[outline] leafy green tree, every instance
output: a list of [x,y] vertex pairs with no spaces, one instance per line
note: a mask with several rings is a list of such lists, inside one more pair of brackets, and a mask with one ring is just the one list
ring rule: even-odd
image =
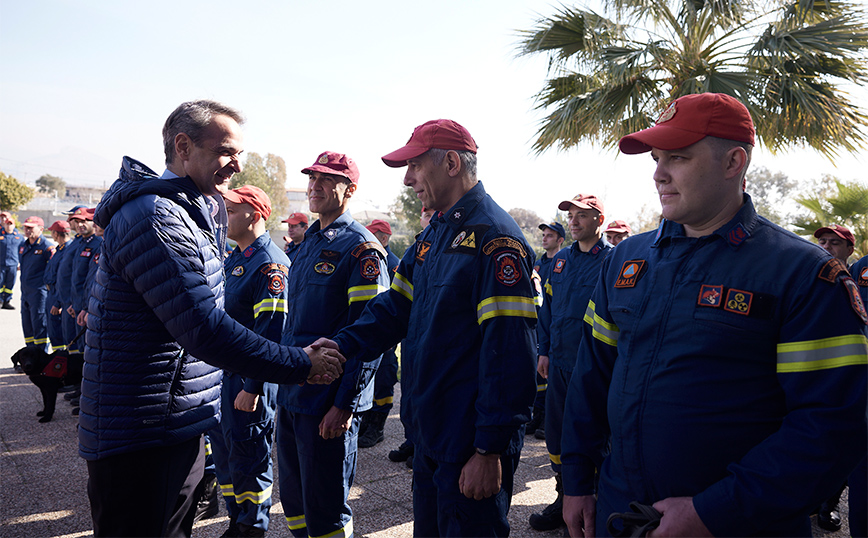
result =
[[764,166],[753,170],[749,170],[746,177],[747,191],[750,195],[758,213],[780,226],[785,226],[793,219],[793,215],[787,211],[787,206],[794,197],[797,183],[781,172],[772,173]]
[[50,194],[56,191],[60,197],[65,196],[66,188],[66,183],[62,178],[48,174],[45,174],[36,180],[35,184],[40,192]]
[[391,208],[392,212],[396,216],[396,221],[390,241],[390,248],[396,256],[401,257],[406,250],[414,241],[416,236],[422,229],[420,221],[422,206],[421,202],[411,187],[404,187],[399,194]]
[[531,210],[520,208],[513,208],[507,212],[515,220],[532,249],[537,257],[543,252],[541,242],[541,232],[538,227],[541,223],[546,222],[537,214]]
[[842,150],[856,153],[865,142],[868,117],[849,97],[845,87],[868,83],[868,20],[858,0],[784,0],[773,2],[725,0],[603,0],[604,14],[586,9],[563,7],[553,16],[539,19],[533,29],[520,32],[519,55],[548,54],[550,78],[537,96],[537,108],[550,112],[539,128],[533,150],[539,153],[551,147],[569,148],[586,141],[614,149],[622,136],[651,126],[669,102],[682,95],[707,92],[727,93],[745,102],[757,126],[758,142],[773,152],[794,144],[804,144],[831,158]]
[[22,207],[32,200],[34,193],[32,188],[26,185],[15,178],[0,171],[0,209],[11,211]]
[[229,186],[234,189],[246,185],[252,185],[260,188],[270,197],[272,208],[272,213],[266,222],[267,229],[275,229],[286,215],[289,204],[289,200],[286,194],[286,166],[282,157],[268,153],[264,159],[258,154],[254,152],[249,152],[240,173],[234,175]]
[[799,235],[812,236],[813,232],[823,226],[838,224],[846,227],[853,232],[855,239],[855,257],[860,257],[868,253],[868,184],[855,181],[849,182],[842,182],[830,176],[826,177],[834,182],[838,192],[830,196],[809,195],[800,197],[795,200],[809,210],[811,214],[798,217],[793,224],[794,229]]

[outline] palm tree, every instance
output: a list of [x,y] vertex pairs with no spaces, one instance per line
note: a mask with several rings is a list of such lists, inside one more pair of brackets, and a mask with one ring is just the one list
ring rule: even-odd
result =
[[809,236],[820,227],[838,224],[847,227],[854,234],[855,242],[855,254],[857,259],[868,253],[868,185],[854,181],[846,183],[834,179],[838,193],[827,196],[820,194],[800,197],[795,200],[810,211],[810,215],[798,217],[793,224],[796,233],[802,235]]
[[548,112],[538,131],[533,151],[540,153],[553,146],[564,150],[585,141],[613,148],[622,136],[650,126],[670,101],[685,94],[708,92],[727,93],[747,104],[756,124],[759,142],[773,152],[793,144],[806,144],[830,158],[842,151],[855,152],[865,143],[868,116],[849,98],[845,88],[868,83],[868,18],[854,0],[772,0],[751,2],[735,0],[602,0],[607,16],[585,9],[563,7],[553,16],[539,19],[534,29],[520,32],[519,55],[548,54],[550,78],[537,96],[537,107]]

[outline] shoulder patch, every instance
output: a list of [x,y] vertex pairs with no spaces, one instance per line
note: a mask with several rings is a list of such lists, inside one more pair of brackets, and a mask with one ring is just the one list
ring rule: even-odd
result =
[[818,274],[818,278],[831,283],[835,283],[839,275],[843,272],[847,275],[847,271],[846,267],[842,261],[836,258],[832,258],[823,265]]
[[376,242],[369,241],[360,244],[352,251],[352,255],[356,258],[358,258],[365,252],[369,250],[374,250],[385,259],[387,258],[386,252],[380,243]]
[[642,274],[646,266],[646,260],[629,260],[624,262],[614,285],[615,288],[631,288],[635,287],[638,280]]
[[858,278],[857,285],[864,287],[868,287],[868,265],[861,270],[861,272],[855,277]]
[[360,272],[362,277],[369,280],[376,280],[380,274],[379,261],[378,256],[370,254],[360,259]]
[[503,248],[517,250],[521,257],[526,257],[527,254],[522,244],[514,238],[508,237],[499,237],[488,242],[483,248],[483,253],[486,255],[491,255],[496,249]]
[[566,263],[566,259],[562,258],[560,258],[556,260],[553,268],[553,272],[558,274],[562,273],[562,272],[565,267]]
[[415,259],[418,264],[422,264],[425,260],[425,258],[431,247],[431,242],[427,241],[416,242],[416,250]]
[[280,272],[287,276],[289,272],[289,268],[283,264],[275,263],[268,263],[261,266],[260,270],[263,274],[268,275],[276,271]]
[[842,280],[847,290],[851,305],[853,309],[860,318],[864,324],[868,324],[868,312],[866,312],[866,307],[862,300],[857,286],[853,279],[848,276],[843,279]]
[[522,276],[522,272],[520,266],[520,260],[518,254],[513,250],[506,250],[495,255],[495,277],[497,281],[506,286],[512,286],[519,282]]
[[268,283],[268,290],[273,295],[278,295],[284,292],[286,288],[286,275],[278,269],[273,269],[268,275],[269,282]]

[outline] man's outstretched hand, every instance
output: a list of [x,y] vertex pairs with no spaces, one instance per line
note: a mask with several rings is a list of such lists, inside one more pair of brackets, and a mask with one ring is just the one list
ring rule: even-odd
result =
[[321,338],[312,344],[304,348],[305,353],[307,354],[311,362],[311,368],[307,382],[313,384],[329,384],[340,376],[343,371],[342,365],[346,360],[344,356],[338,351],[337,345],[333,342],[324,338]]

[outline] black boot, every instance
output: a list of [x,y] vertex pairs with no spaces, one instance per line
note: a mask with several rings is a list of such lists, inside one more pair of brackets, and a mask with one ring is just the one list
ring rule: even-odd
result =
[[534,435],[537,430],[542,427],[544,428],[545,408],[534,407],[533,412],[532,419],[526,423],[526,428],[525,435]]
[[414,445],[407,440],[405,440],[398,448],[390,451],[388,455],[389,460],[396,462],[409,461],[412,457],[414,453]]
[[369,411],[363,415],[363,422],[367,422],[367,427],[362,435],[358,438],[358,448],[370,448],[381,442],[385,439],[384,432],[384,428],[387,417],[387,413]]
[[832,532],[836,532],[841,529],[842,521],[838,508],[840,497],[843,492],[843,488],[834,495],[822,503],[818,511],[817,518],[817,523],[820,528]]
[[562,512],[563,506],[563,490],[561,472],[555,475],[556,481],[556,491],[558,495],[555,501],[549,505],[540,513],[535,513],[530,516],[529,523],[533,529],[541,531],[547,531],[556,529],[564,524]]
[[194,522],[214,517],[219,514],[219,507],[218,486],[216,476],[212,474],[205,474],[200,484],[202,488],[202,492],[198,500],[196,511],[194,518]]
[[15,309],[10,300],[6,300],[8,301],[3,302],[2,307],[0,307],[0,308],[8,310],[13,310]]

